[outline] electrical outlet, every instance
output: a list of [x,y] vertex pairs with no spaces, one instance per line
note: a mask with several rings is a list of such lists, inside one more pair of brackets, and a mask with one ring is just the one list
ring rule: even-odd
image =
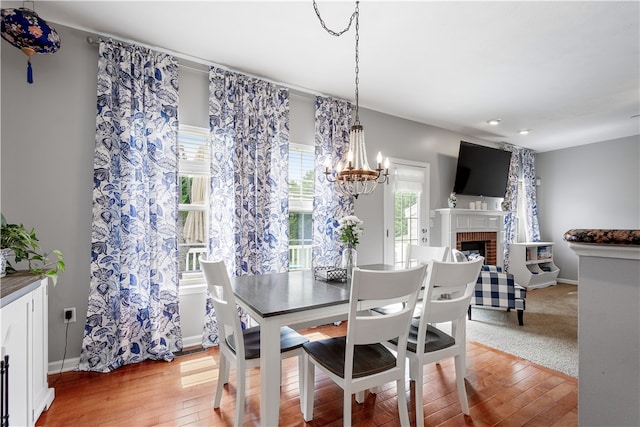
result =
[[64,308],[63,311],[63,315],[64,323],[72,323],[77,321],[76,318],[76,308],[74,307],[72,308]]

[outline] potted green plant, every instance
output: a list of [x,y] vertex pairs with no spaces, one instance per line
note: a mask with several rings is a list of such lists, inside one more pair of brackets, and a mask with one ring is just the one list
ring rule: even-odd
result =
[[[0,276],[7,274],[15,273],[16,269],[10,258],[12,257],[15,264],[25,260],[28,264],[28,268],[31,273],[44,277],[49,277],[54,285],[56,284],[59,272],[63,272],[65,268],[62,253],[58,250],[54,250],[50,252],[41,252],[39,242],[34,229],[28,232],[22,224],[8,224],[3,214],[1,214],[0,255]],[[50,261],[49,257],[56,258]]]

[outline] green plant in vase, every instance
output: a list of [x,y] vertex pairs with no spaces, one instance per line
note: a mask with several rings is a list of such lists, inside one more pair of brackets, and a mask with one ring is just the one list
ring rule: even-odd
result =
[[[41,277],[49,277],[55,286],[59,273],[64,271],[65,267],[62,254],[59,250],[53,250],[50,252],[41,252],[39,241],[33,228],[29,231],[21,224],[9,224],[2,213],[1,218],[0,249],[2,261],[8,275],[17,271],[14,265],[26,260],[30,272]],[[4,275],[5,270],[0,271]],[[13,258],[13,263],[10,259]]]
[[357,254],[355,249],[359,242],[359,238],[363,232],[362,222],[357,216],[345,216],[339,220],[339,225],[336,229],[341,242],[346,243],[347,247],[343,249],[342,260],[342,267],[347,269],[347,281],[349,281],[353,267],[357,265]]

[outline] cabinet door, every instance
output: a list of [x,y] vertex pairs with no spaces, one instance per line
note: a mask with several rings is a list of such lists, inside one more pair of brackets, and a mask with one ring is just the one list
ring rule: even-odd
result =
[[32,391],[31,386],[31,373],[29,359],[31,342],[30,331],[32,318],[31,309],[32,294],[28,293],[17,300],[12,302],[1,309],[2,357],[9,354],[9,385],[8,389],[9,403],[9,426],[28,426],[33,425],[31,414]]
[[33,397],[34,423],[42,412],[48,408],[53,398],[53,389],[48,387],[48,304],[47,286],[49,279],[43,279],[40,286],[32,292],[33,316],[33,328],[31,337],[32,341],[32,357],[33,361],[32,370]]

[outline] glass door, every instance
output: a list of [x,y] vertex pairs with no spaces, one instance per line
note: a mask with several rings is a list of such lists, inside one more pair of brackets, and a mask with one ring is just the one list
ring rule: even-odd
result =
[[391,159],[390,168],[389,183],[384,188],[384,218],[385,228],[384,251],[384,263],[400,266],[404,266],[407,244],[422,245],[429,245],[430,234],[429,225],[429,174],[430,164],[395,159]]

